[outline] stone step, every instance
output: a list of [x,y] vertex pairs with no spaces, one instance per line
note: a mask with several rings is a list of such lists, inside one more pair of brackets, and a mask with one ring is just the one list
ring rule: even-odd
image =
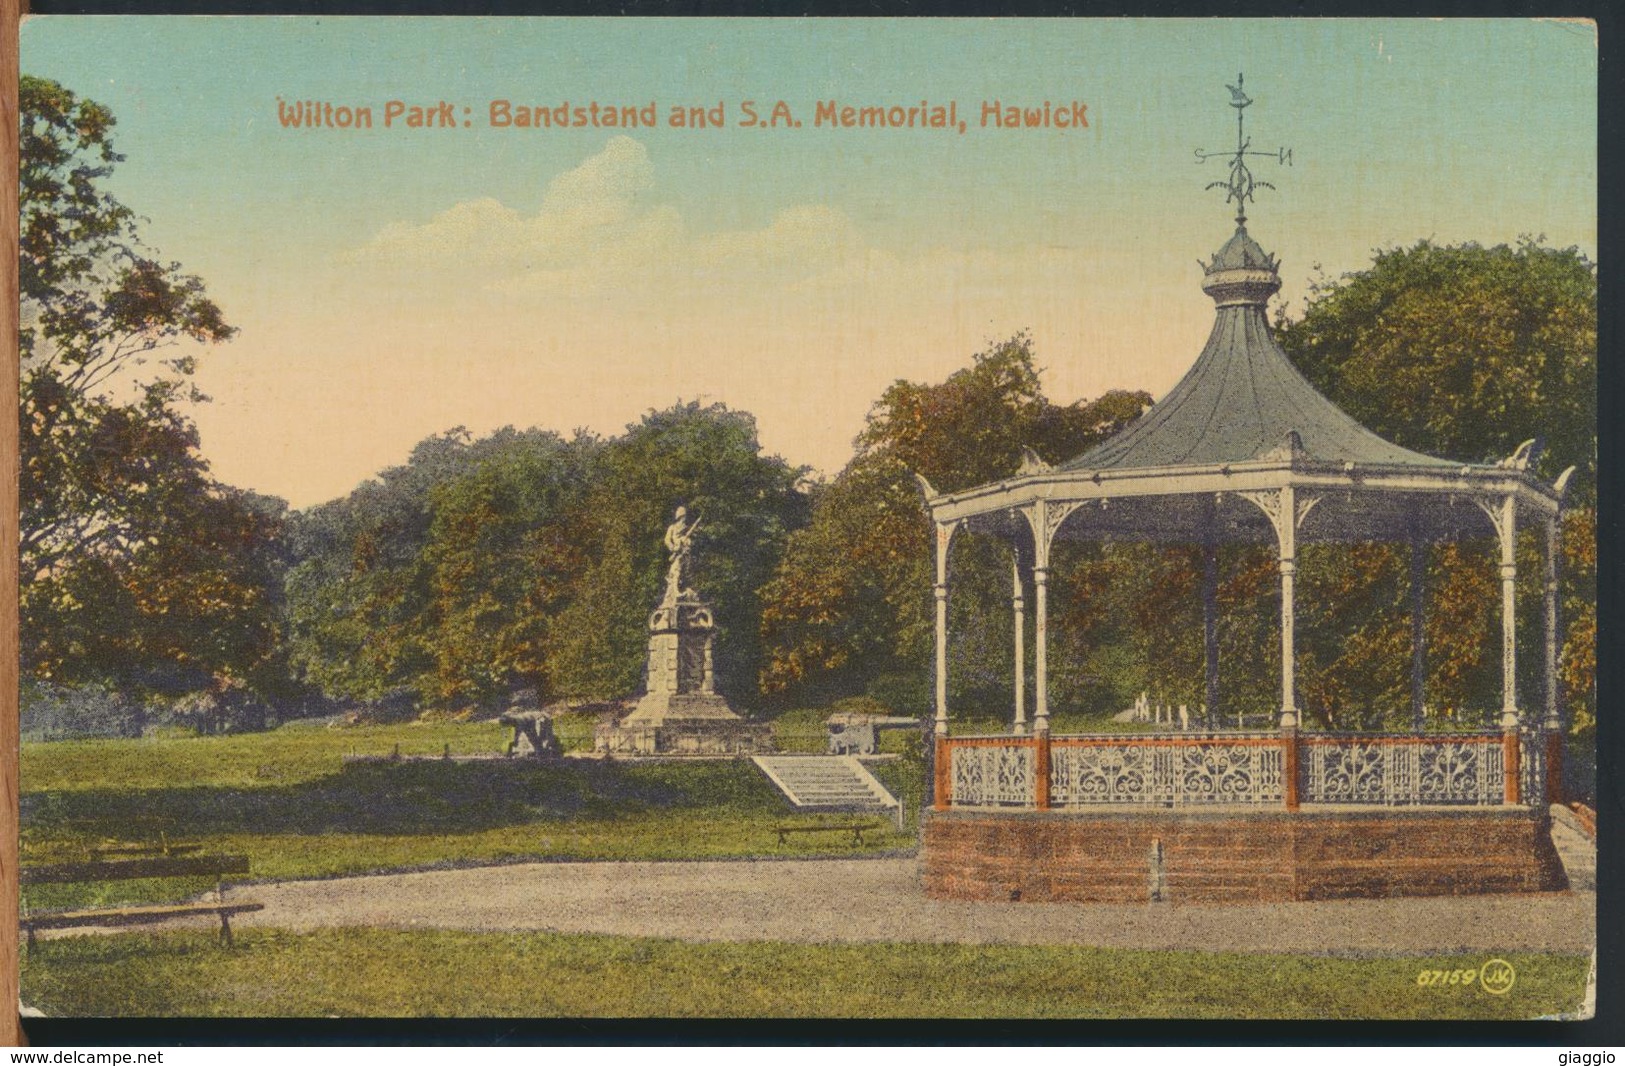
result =
[[797,808],[834,807],[857,809],[896,809],[900,803],[856,758],[849,756],[755,756],[753,761]]

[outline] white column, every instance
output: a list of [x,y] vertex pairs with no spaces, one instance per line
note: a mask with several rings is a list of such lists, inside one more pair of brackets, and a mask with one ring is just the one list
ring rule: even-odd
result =
[[1034,567],[1035,603],[1035,701],[1034,732],[1046,735],[1049,731],[1049,718],[1047,684],[1047,588],[1049,572],[1047,567]]
[[1014,715],[1013,731],[1018,734],[1026,733],[1025,690],[1025,605],[1023,585],[1019,565],[1019,550],[1012,546],[1012,614],[1014,641],[1013,655]]
[[1414,730],[1420,734],[1425,728],[1424,704],[1425,700],[1426,650],[1425,614],[1425,582],[1428,544],[1423,539],[1412,539],[1410,547],[1411,636],[1412,640],[1411,707]]
[[1559,731],[1561,726],[1559,684],[1559,569],[1561,557],[1561,521],[1557,516],[1547,519],[1544,565],[1544,609],[1543,613],[1545,673],[1544,700],[1544,728],[1550,731]]
[[1035,563],[1033,572],[1035,592],[1035,696],[1034,733],[1047,736],[1049,729],[1047,659],[1047,588],[1049,572],[1049,534],[1047,502],[1041,499],[1034,503]]
[[1219,648],[1217,626],[1217,594],[1219,570],[1217,545],[1210,542],[1203,546],[1202,598],[1205,678],[1205,711],[1202,724],[1206,727],[1218,719],[1220,702]]
[[1295,603],[1294,599],[1296,520],[1295,489],[1289,485],[1281,489],[1277,527],[1279,543],[1279,567],[1281,587],[1281,666],[1282,704],[1280,724],[1282,728],[1297,728],[1298,716],[1295,700]]
[[1509,495],[1500,504],[1500,520],[1497,524],[1501,547],[1500,570],[1502,593],[1503,698],[1500,723],[1503,729],[1514,728],[1518,725],[1516,682],[1516,527],[1515,498]]
[[935,712],[934,733],[940,737],[948,734],[947,682],[947,561],[954,527],[952,523],[944,524],[938,523],[936,534],[936,580],[934,586],[935,610]]

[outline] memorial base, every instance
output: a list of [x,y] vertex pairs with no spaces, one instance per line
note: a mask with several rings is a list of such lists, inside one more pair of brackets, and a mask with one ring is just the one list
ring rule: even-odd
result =
[[667,718],[660,724],[639,724],[628,719],[617,725],[601,724],[595,732],[595,751],[604,755],[749,755],[770,753],[776,750],[770,725],[745,721],[735,716],[731,720]]

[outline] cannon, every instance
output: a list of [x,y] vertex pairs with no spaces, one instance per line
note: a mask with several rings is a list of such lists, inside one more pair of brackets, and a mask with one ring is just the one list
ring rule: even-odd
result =
[[920,721],[914,718],[883,716],[859,713],[837,713],[826,719],[827,737],[827,752],[832,755],[872,755],[878,751],[878,734],[884,729],[920,728]]
[[522,710],[515,708],[499,716],[499,723],[514,730],[513,737],[506,749],[506,755],[511,758],[516,755],[536,759],[556,758],[562,756],[562,750],[554,732],[551,712],[535,710]]

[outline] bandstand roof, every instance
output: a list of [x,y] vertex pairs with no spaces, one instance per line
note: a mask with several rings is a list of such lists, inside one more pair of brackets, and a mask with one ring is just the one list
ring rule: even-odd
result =
[[1371,432],[1318,392],[1297,370],[1271,334],[1266,315],[1268,299],[1280,289],[1279,262],[1258,245],[1239,216],[1235,233],[1204,266],[1203,290],[1216,302],[1216,322],[1201,354],[1179,383],[1136,422],[1109,440],[1055,467],[1030,453],[1009,479],[943,495],[924,485],[934,521],[1024,538],[1026,530],[1043,528],[1047,537],[1185,542],[1266,542],[1277,535],[1269,509],[1285,487],[1294,489],[1298,540],[1444,540],[1492,535],[1498,507],[1509,497],[1524,519],[1556,515],[1567,476],[1548,486],[1529,472],[1533,441],[1500,463],[1462,463],[1405,449]]
[[1182,380],[1133,425],[1109,440],[1061,465],[1062,470],[1105,470],[1246,462],[1281,447],[1288,433],[1297,433],[1305,459],[1436,468],[1461,465],[1401,448],[1373,434],[1313,388],[1289,360],[1272,335],[1264,315],[1267,298],[1279,288],[1278,263],[1239,225],[1233,237],[1218,251],[1206,269],[1206,288],[1218,303],[1215,323],[1204,350]]

